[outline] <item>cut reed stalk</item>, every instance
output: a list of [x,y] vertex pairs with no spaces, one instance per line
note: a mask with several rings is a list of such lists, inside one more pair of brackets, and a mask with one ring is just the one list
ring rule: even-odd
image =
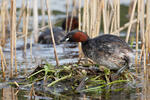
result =
[[126,42],[128,42],[129,38],[132,25],[132,23],[131,23],[133,20],[135,12],[137,1],[138,0],[135,0],[133,6],[132,13],[131,14],[130,21],[128,22],[130,22],[127,32],[126,38]]
[[58,59],[56,50],[55,41],[53,33],[52,25],[50,17],[51,17],[51,14],[49,6],[48,7],[49,3],[48,0],[46,0],[46,4],[48,15],[48,21],[49,19],[48,23],[50,28],[52,39],[54,49],[54,53],[56,61],[56,65],[59,66],[59,60]]

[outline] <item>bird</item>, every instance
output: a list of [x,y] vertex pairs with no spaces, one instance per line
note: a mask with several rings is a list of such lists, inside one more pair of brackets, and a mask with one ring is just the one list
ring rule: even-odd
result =
[[132,67],[134,59],[134,55],[133,51],[127,43],[119,37],[115,35],[107,34],[101,35],[94,38],[89,38],[89,37],[86,33],[79,30],[74,30],[70,32],[59,42],[69,41],[70,42],[81,42],[82,46],[82,50],[85,56],[89,58],[98,64],[106,67],[111,70],[117,70],[117,74],[119,74],[123,72],[126,68],[128,68]]
[[[60,41],[62,38],[63,37],[67,34],[65,34],[66,32],[65,33],[66,25],[66,18],[65,18],[62,23],[62,26],[60,27],[55,27],[53,28],[54,38],[56,44],[60,44]],[[52,44],[53,43],[51,37],[52,39],[51,34],[51,30],[48,28],[46,29],[39,35],[38,39],[38,43],[43,44]],[[68,33],[70,27],[70,30],[73,30],[78,28],[78,17],[73,16],[75,17],[68,16],[70,17],[68,17],[67,26],[67,31]],[[71,20],[72,21],[72,25],[71,22]],[[71,27],[70,26],[71,23]]]

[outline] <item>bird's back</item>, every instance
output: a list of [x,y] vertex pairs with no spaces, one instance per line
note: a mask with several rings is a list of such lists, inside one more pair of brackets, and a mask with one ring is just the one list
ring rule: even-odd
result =
[[90,39],[87,41],[82,43],[82,48],[85,55],[99,64],[102,65],[109,67],[111,69],[117,69],[125,63],[126,63],[126,56],[130,61],[130,55],[128,54],[132,54],[132,50],[125,41],[118,37],[119,36],[109,35],[103,35],[92,39]]

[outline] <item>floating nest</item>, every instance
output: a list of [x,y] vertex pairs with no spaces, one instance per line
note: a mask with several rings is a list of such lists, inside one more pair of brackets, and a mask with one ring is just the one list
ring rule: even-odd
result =
[[[111,70],[105,68],[103,69],[99,69],[102,68],[95,64],[76,63],[70,64],[72,63],[68,64],[62,65],[58,67],[47,63],[48,64],[43,64],[39,65],[28,75],[24,78],[20,80],[19,78],[17,82],[15,82],[15,87],[16,85],[19,89],[35,91],[36,93],[37,94],[43,96],[52,96],[64,97],[76,94],[89,93],[91,94],[92,93],[94,94],[101,93],[104,91],[120,91],[127,88],[128,87],[125,86],[134,81],[135,77],[134,75],[127,71],[125,71],[120,75],[116,76],[118,77],[113,77],[113,76],[115,73],[115,71],[109,71]],[[11,84],[14,85],[14,83]]]
[[[34,71],[27,76],[27,78],[28,82],[34,84],[34,86],[39,88],[39,90],[41,89],[45,89],[44,91],[46,90],[52,92],[56,91],[60,93],[61,92],[73,93],[86,92],[97,92],[101,91],[106,88],[113,86],[119,86],[119,88],[121,84],[127,83],[134,80],[134,78],[132,74],[127,71],[125,71],[120,75],[116,76],[118,77],[114,77],[112,76],[116,73],[115,72],[105,68],[102,70],[100,70],[99,66],[95,64],[79,64],[76,63],[72,64],[67,64],[59,66],[59,67],[51,65],[52,64],[42,64],[37,66]],[[71,92],[68,92],[69,91]]]

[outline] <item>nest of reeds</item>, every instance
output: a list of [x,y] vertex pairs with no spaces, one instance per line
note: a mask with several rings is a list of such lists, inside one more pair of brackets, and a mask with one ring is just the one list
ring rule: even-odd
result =
[[119,86],[119,84],[122,84],[127,83],[130,81],[134,80],[133,74],[132,76],[131,73],[127,71],[125,71],[120,75],[117,76],[119,77],[111,77],[114,75],[115,71],[111,71],[108,69],[106,69],[100,70],[99,66],[95,64],[79,64],[76,63],[72,64],[67,64],[59,66],[59,67],[51,65],[52,64],[44,64],[38,65],[32,73],[28,75],[27,79],[29,82],[30,83],[34,83],[36,88],[36,86],[44,87],[42,86],[49,88],[49,90],[53,91],[55,89],[61,88],[61,89],[63,92],[67,90],[67,91],[82,92],[102,91],[105,88],[109,86],[115,85]]

